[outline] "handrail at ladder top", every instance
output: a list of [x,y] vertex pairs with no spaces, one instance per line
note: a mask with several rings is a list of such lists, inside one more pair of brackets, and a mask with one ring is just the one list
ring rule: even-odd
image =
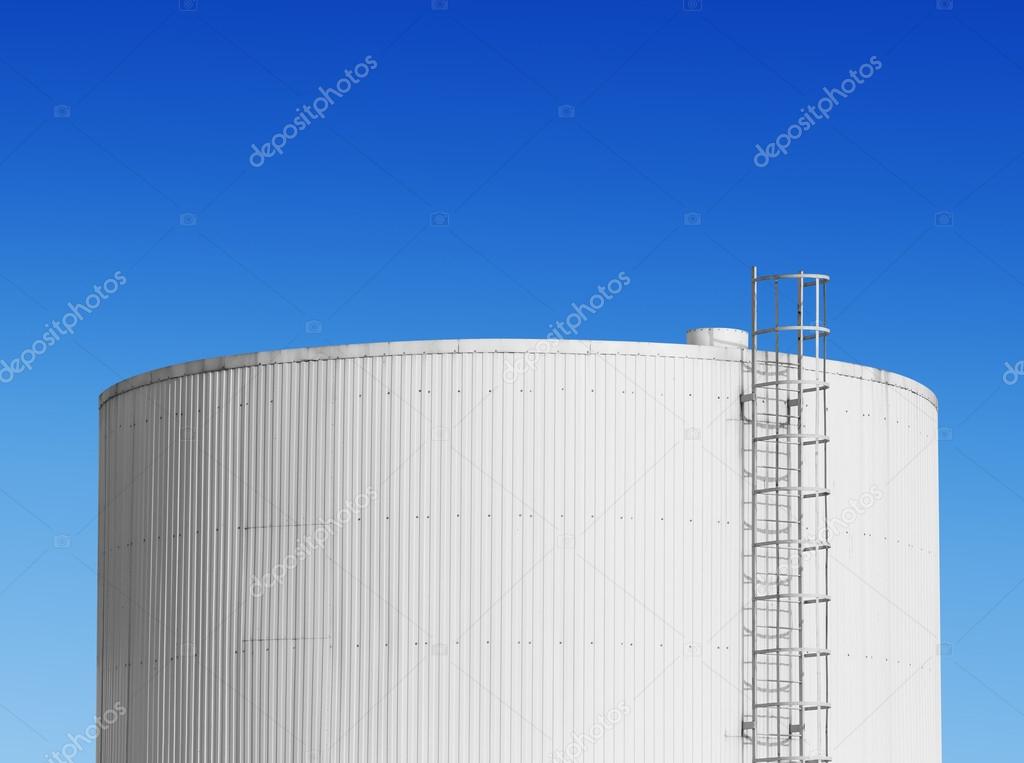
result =
[[785,273],[779,274],[758,275],[752,280],[759,282],[788,279],[803,279],[810,282],[828,282],[831,277],[825,274],[809,273]]

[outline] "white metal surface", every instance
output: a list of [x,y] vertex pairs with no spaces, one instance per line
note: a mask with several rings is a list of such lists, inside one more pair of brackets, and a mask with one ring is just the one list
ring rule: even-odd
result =
[[[743,686],[743,431],[739,403],[747,353],[728,348],[613,342],[536,343],[524,340],[475,340],[316,348],[201,361],[134,377],[110,389],[101,398],[99,710],[123,703],[129,713],[100,736],[100,763],[199,760],[294,761],[741,761]],[[936,408],[930,392],[905,377],[842,363],[830,363],[829,423],[833,514],[847,518],[832,534],[832,758],[841,763],[939,761],[939,716]],[[258,583],[294,560],[278,582]]]
[[686,343],[692,345],[719,347],[729,347],[737,349],[745,349],[749,343],[749,336],[747,331],[731,328],[708,327],[691,329],[686,332]]

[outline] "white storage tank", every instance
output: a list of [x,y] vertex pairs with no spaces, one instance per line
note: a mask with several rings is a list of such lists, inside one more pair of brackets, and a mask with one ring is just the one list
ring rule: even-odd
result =
[[[750,709],[747,431],[742,398],[750,384],[750,352],[736,336],[710,333],[695,344],[580,341],[472,340],[333,346],[217,358],[161,369],[119,383],[101,395],[98,713],[121,703],[128,712],[99,737],[100,763],[183,761],[542,762],[746,763],[755,755],[747,725]],[[940,751],[937,442],[936,397],[916,381],[872,368],[830,361],[828,407],[830,507],[829,757],[842,763],[937,763]]]

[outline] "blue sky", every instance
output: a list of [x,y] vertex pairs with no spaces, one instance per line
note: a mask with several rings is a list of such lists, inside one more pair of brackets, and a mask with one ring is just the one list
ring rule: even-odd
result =
[[[1024,727],[1022,680],[1024,481],[1020,467],[1024,388],[1007,369],[1024,360],[1020,210],[1024,9],[1010,2],[889,2],[773,4],[706,0],[698,11],[681,2],[452,2],[434,11],[429,0],[345,4],[198,1],[198,10],[180,10],[177,3],[8,3],[0,29],[1,359],[9,363],[96,285],[120,271],[127,282],[1,390],[0,501],[8,529],[1,537],[0,602],[9,618],[0,636],[0,732],[6,759],[35,760],[90,723],[94,712],[97,394],[124,376],[191,358],[290,346],[420,338],[536,336],[622,270],[631,274],[629,290],[581,328],[581,338],[680,341],[689,325],[746,325],[749,266],[775,272],[803,269],[831,273],[835,357],[899,371],[933,388],[951,438],[941,443],[943,639],[953,645],[943,664],[945,760],[1013,759]],[[252,144],[265,144],[306,105],[368,55],[380,64],[257,169],[249,164]],[[767,145],[872,55],[882,66],[763,169],[753,164],[755,144]]]

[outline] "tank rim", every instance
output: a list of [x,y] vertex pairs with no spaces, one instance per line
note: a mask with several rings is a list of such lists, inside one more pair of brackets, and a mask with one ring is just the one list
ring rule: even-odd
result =
[[[732,348],[672,343],[608,340],[534,339],[450,339],[446,340],[417,340],[316,346],[217,356],[170,365],[131,376],[108,387],[99,396],[100,407],[118,395],[152,384],[188,376],[246,367],[349,358],[435,354],[507,353],[582,354],[669,357],[686,357],[742,363],[750,350]],[[883,369],[830,359],[828,363],[828,373],[880,383],[906,390],[923,398],[937,408],[937,397],[933,391],[914,379]]]

